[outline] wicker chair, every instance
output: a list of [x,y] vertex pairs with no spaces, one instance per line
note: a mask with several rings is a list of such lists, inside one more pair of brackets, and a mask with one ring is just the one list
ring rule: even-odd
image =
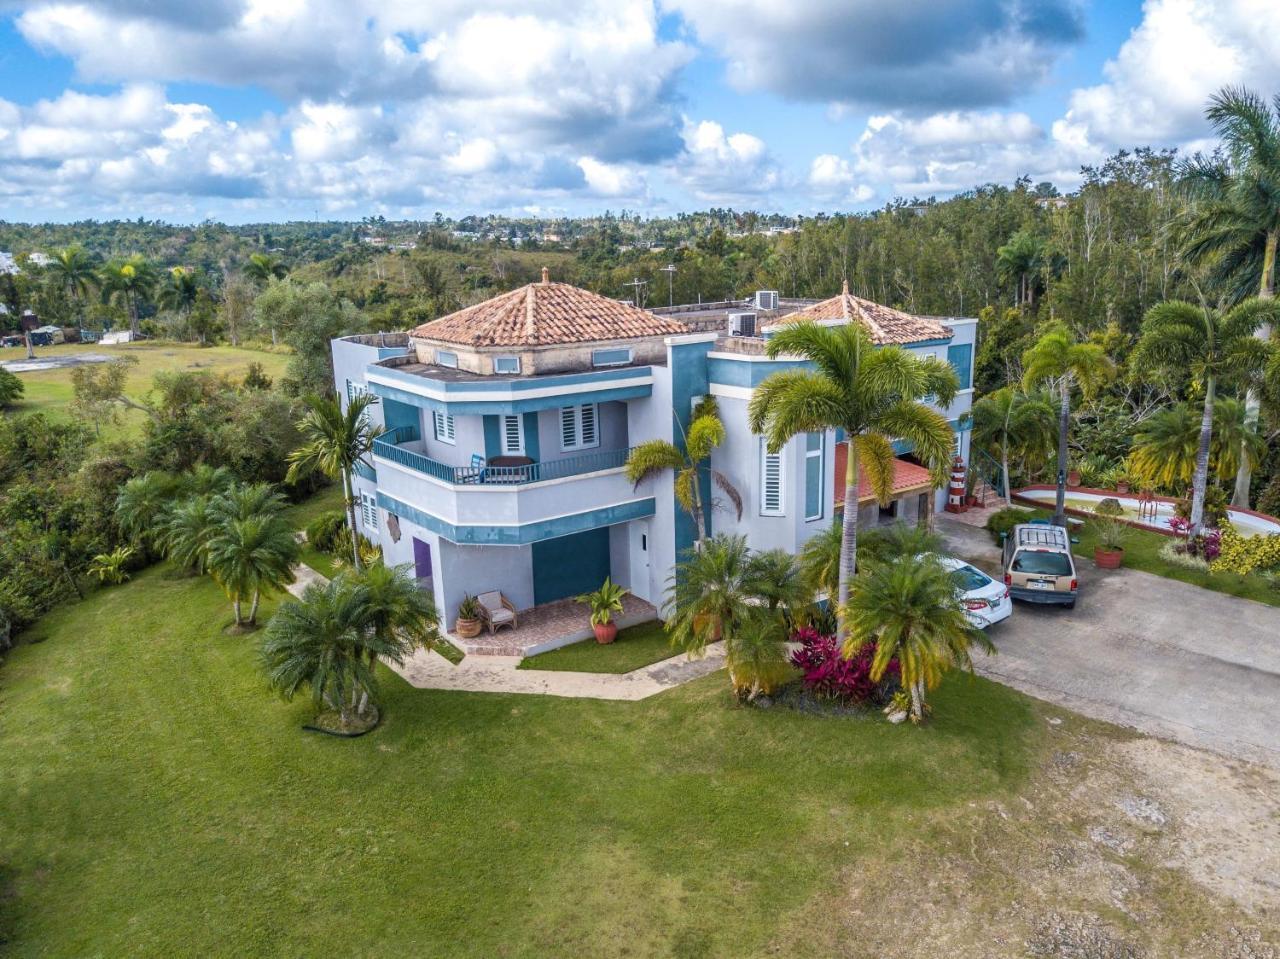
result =
[[496,633],[497,629],[502,626],[507,626],[515,630],[518,625],[516,607],[499,591],[495,590],[478,594],[477,599],[481,607],[481,614],[483,619],[488,626],[491,635]]

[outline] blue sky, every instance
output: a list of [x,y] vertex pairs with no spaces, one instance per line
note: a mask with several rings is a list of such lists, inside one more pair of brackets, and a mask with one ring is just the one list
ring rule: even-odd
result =
[[197,7],[174,0],[9,1],[0,11],[0,217],[17,220],[147,216],[178,222],[384,215],[394,218],[495,211],[552,215],[624,209],[660,215],[714,205],[796,213],[874,208],[897,196],[944,196],[984,182],[1010,182],[1022,173],[1072,190],[1081,165],[1137,145],[1207,148],[1203,102],[1223,84],[1243,83],[1267,93],[1280,89],[1280,40],[1256,29],[1251,0],[1160,0],[1084,3],[1079,0],[525,0],[205,0]]

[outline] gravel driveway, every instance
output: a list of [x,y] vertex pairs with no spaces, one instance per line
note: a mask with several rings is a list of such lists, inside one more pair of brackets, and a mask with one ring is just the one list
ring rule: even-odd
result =
[[[975,660],[979,673],[1043,699],[1091,716],[1228,755],[1280,767],[1280,609],[1134,570],[1101,571],[1088,559],[1076,557],[1082,590],[1074,611],[1016,603],[1013,617],[989,630],[1000,654]],[[1000,553],[984,531],[939,516],[938,525],[952,552],[997,573]]]

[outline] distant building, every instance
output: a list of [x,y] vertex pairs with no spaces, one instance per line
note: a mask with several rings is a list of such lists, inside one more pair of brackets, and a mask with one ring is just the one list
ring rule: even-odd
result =
[[54,261],[54,257],[41,251],[37,251],[29,254],[27,258],[28,262],[38,267],[46,267]]
[[16,275],[22,272],[12,254],[8,252],[0,251],[0,274]]

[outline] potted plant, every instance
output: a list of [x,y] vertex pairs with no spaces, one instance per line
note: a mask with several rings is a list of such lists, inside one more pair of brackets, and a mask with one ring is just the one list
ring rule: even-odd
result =
[[1129,494],[1131,487],[1131,481],[1126,473],[1120,473],[1117,477],[1115,483],[1115,489],[1118,494]]
[[480,634],[482,627],[482,614],[481,607],[477,598],[470,594],[465,594],[463,599],[459,605],[457,618],[455,624],[455,632],[459,637],[467,639],[474,638]]
[[613,583],[607,576],[601,587],[595,591],[578,596],[576,601],[589,605],[591,609],[591,621],[597,642],[601,644],[612,643],[616,637],[618,629],[617,625],[613,620],[613,615],[623,610],[622,598],[627,594],[627,590]]
[[1097,543],[1095,547],[1095,562],[1098,567],[1104,569],[1115,569],[1121,566],[1124,554],[1124,544],[1128,535],[1128,526],[1119,518],[1103,514],[1096,517],[1093,524],[1097,537]]
[[1066,481],[1067,486],[1072,487],[1080,487],[1082,480],[1082,475],[1081,470],[1078,464],[1073,463],[1069,465]]

